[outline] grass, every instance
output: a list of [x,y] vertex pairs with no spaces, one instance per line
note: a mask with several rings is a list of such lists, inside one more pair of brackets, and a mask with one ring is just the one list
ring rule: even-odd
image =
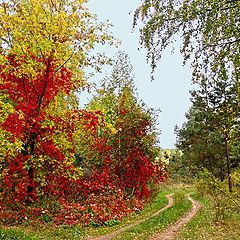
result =
[[[160,187],[160,193],[155,197],[151,203],[147,204],[141,212],[135,213],[121,222],[117,225],[110,227],[106,226],[96,227],[66,226],[56,226],[50,223],[42,224],[43,225],[27,222],[19,226],[4,228],[0,228],[0,239],[3,240],[79,240],[87,239],[88,236],[96,236],[103,235],[124,227],[133,223],[137,220],[150,218],[149,219],[132,228],[128,229],[114,239],[126,240],[141,239],[139,240],[147,239],[155,233],[164,229],[170,224],[183,216],[191,207],[191,203],[185,197],[186,193],[194,192],[194,189],[182,184],[177,185],[173,184],[162,184]],[[210,200],[205,196],[194,193],[192,195],[196,200],[200,201],[203,206],[197,215],[186,226],[176,240],[198,240],[202,239],[213,240],[240,240],[240,217],[239,213],[235,213],[225,219],[225,221],[214,225],[214,211]],[[157,216],[149,218],[149,217],[167,204],[167,200],[165,196],[170,193],[174,193],[174,205]]]
[[0,229],[0,239],[3,240],[34,240],[37,238],[32,237],[29,235],[28,235],[22,231],[20,231],[13,229]]
[[155,233],[165,228],[172,223],[183,216],[191,207],[191,202],[189,201],[185,198],[186,192],[187,191],[180,191],[174,194],[174,205],[157,216],[152,217],[149,219],[132,228],[127,230],[115,238],[116,239],[132,240],[133,239],[147,239]]
[[50,223],[42,225],[29,222],[27,222],[21,225],[9,228],[5,228],[0,226],[0,239],[3,240],[7,239],[31,240],[47,239],[50,240],[61,240],[66,239],[68,240],[85,239],[89,236],[96,236],[103,235],[116,230],[124,227],[134,222],[134,221],[147,218],[167,204],[167,200],[166,195],[172,192],[177,191],[176,187],[164,185],[162,185],[159,194],[155,197],[151,203],[146,205],[144,209],[140,212],[132,214],[130,217],[126,218],[121,222],[117,225],[110,227],[105,226],[99,227],[86,227],[84,228],[80,226],[55,226]]
[[216,223],[214,220],[214,210],[211,202],[205,197],[196,194],[192,196],[202,204],[202,208],[194,219],[187,224],[181,233],[177,238],[179,240],[198,240],[202,239],[213,240],[240,240],[240,213],[235,212],[225,218],[224,221]]
[[[88,232],[88,235],[95,236],[103,235],[119,229],[131,224],[132,223],[137,220],[141,220],[147,218],[149,218],[152,214],[156,212],[162,208],[166,205],[168,201],[167,200],[166,195],[173,193],[175,193],[181,190],[182,191],[189,192],[189,187],[188,185],[180,184],[171,184],[164,182],[166,183],[162,183],[159,187],[159,194],[155,197],[151,203],[146,205],[144,209],[140,212],[132,214],[131,216],[125,219],[118,225],[111,227],[112,228],[106,227],[102,227],[95,229],[89,228],[87,232]],[[191,186],[190,189],[192,190]]]
[[[9,240],[13,239],[20,240],[64,240],[62,239],[71,240],[76,240],[87,239],[88,236],[96,236],[103,235],[124,227],[134,222],[134,221],[144,219],[149,217],[167,204],[166,195],[175,192],[174,199],[175,203],[173,207],[165,211],[159,215],[141,223],[141,224],[121,234],[117,239],[134,239],[135,235],[139,239],[147,239],[154,231],[158,231],[164,228],[170,223],[175,221],[191,208],[191,203],[184,197],[187,192],[192,191],[185,185],[180,185],[162,184],[160,187],[160,193],[155,197],[151,203],[146,205],[143,211],[131,215],[130,217],[123,219],[123,221],[117,225],[110,227],[105,226],[99,227],[91,227],[71,226],[56,226],[50,223],[42,224],[35,224],[31,222],[27,222],[21,225],[13,227],[0,227],[0,240]],[[184,189],[186,190],[179,190]]]
[[[0,240],[4,239],[9,240],[11,239],[22,240],[73,240],[85,239],[85,229],[81,227],[77,226],[54,226],[49,224],[45,225],[33,225],[29,224],[27,227],[27,225],[23,225],[15,227],[12,229],[0,229]],[[5,238],[2,237],[4,234]],[[14,236],[15,238],[12,237]]]

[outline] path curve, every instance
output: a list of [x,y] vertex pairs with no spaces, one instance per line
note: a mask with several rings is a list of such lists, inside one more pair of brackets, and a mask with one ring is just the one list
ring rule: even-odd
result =
[[148,217],[134,222],[134,223],[127,226],[119,229],[106,235],[101,236],[97,237],[91,237],[87,239],[89,240],[109,240],[115,237],[121,233],[125,231],[130,228],[134,227],[143,222],[151,218],[152,217],[159,215],[162,212],[169,208],[173,205],[173,194],[171,194],[166,196],[168,200],[168,201],[167,205],[166,205],[158,211],[153,214],[152,215]]
[[163,231],[159,233],[154,235],[151,239],[152,240],[170,240],[175,239],[176,235],[179,233],[183,226],[187,223],[194,217],[201,207],[200,203],[197,201],[193,199],[188,195],[187,198],[189,200],[192,202],[192,209],[184,216],[172,225]]

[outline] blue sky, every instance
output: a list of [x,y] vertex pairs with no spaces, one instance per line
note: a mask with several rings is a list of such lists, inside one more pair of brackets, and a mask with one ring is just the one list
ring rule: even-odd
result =
[[156,71],[156,79],[151,82],[150,73],[150,67],[147,63],[144,49],[138,50],[139,46],[140,48],[138,30],[132,31],[133,10],[140,4],[141,0],[123,0],[119,1],[107,0],[91,0],[88,5],[91,12],[96,13],[101,21],[109,20],[114,25],[112,29],[113,34],[122,41],[122,45],[117,49],[105,48],[106,53],[113,56],[117,51],[122,50],[126,52],[129,56],[134,69],[136,86],[138,90],[139,96],[149,107],[160,109],[162,111],[159,116],[159,127],[161,131],[160,140],[160,146],[163,148],[173,148],[175,143],[174,126],[176,125],[180,126],[185,120],[185,112],[190,108],[190,97],[189,90],[192,88],[191,83],[191,73],[190,64],[186,66],[182,67],[182,57],[179,51],[180,41],[178,41],[174,44],[175,52],[171,54],[172,46],[165,51]]

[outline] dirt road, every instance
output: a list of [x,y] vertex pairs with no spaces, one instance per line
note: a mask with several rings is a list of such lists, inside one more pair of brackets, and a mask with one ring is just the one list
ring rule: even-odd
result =
[[154,235],[151,239],[152,240],[170,240],[175,239],[176,236],[186,223],[190,221],[196,214],[201,207],[200,203],[196,201],[193,199],[188,195],[187,198],[189,200],[192,202],[192,209],[183,217],[173,224],[163,231],[159,233]]
[[173,197],[172,199],[173,194],[171,194],[166,196],[168,200],[168,202],[166,206],[162,208],[158,211],[151,215],[150,217],[139,220],[134,222],[134,223],[127,226],[116,231],[110,233],[106,235],[92,238],[92,237],[87,239],[90,240],[109,240],[115,237],[126,230],[136,226],[141,223],[145,221],[154,216],[156,216],[167,209],[173,205]]

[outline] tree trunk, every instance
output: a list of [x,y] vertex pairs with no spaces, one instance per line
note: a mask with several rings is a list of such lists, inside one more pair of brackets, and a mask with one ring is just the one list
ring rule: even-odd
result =
[[228,139],[226,135],[225,137],[225,149],[226,153],[227,167],[228,184],[229,192],[232,192],[232,186],[231,171],[230,160],[230,156],[229,147],[227,139]]
[[[33,201],[32,197],[33,197],[34,188],[33,187],[34,173],[34,169],[31,162],[31,158],[30,161],[28,163],[30,167],[29,166],[28,173],[29,183],[27,187],[27,197],[26,201],[27,203],[31,203]],[[30,151],[29,155],[33,156],[35,152],[35,146],[36,134],[34,133],[32,133],[29,141]]]

